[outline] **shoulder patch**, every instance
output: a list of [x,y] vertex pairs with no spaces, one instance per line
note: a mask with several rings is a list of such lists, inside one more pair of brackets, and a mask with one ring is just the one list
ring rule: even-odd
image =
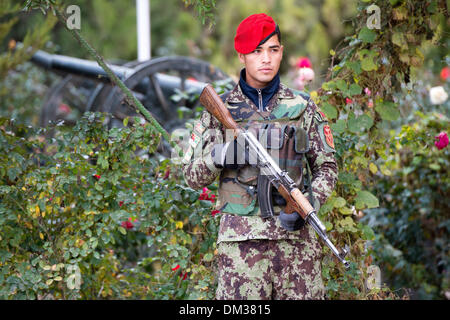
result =
[[333,137],[330,126],[327,124],[323,126],[323,132],[325,139],[325,140],[329,147],[335,149]]

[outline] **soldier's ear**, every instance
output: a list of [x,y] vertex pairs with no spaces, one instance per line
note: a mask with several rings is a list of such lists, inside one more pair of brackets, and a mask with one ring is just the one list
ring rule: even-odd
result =
[[238,57],[241,63],[245,65],[245,55],[241,53],[238,52]]

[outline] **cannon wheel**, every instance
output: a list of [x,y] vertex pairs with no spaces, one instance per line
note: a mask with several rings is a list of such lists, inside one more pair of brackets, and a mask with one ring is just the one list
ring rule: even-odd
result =
[[[127,87],[131,89],[137,98],[142,102],[144,106],[166,130],[170,131],[182,125],[186,119],[179,119],[177,113],[177,108],[183,105],[189,108],[193,108],[193,102],[182,100],[177,103],[171,101],[170,96],[175,92],[175,87],[170,90],[162,88],[158,81],[158,74],[175,76],[181,79],[179,84],[176,88],[182,92],[186,90],[186,85],[188,81],[212,82],[229,79],[229,77],[219,69],[204,61],[189,57],[180,57],[176,56],[158,58],[147,61],[137,66],[135,72],[128,78],[124,82]],[[125,117],[137,116],[137,113],[130,107],[125,105],[124,96],[118,88],[114,88],[109,94],[105,102],[101,111],[110,113],[113,117],[111,120],[111,126],[120,125]]]
[[91,94],[92,90],[95,86],[95,82],[88,79],[73,75],[67,75],[59,82],[53,85],[48,91],[46,95],[40,117],[40,126],[45,127],[51,122],[55,122],[59,120],[64,120],[65,124],[74,125],[77,120],[85,110],[85,102]]
[[[40,115],[40,126],[45,127],[51,122],[56,122],[63,119],[66,125],[74,125],[84,112],[89,111],[93,111],[92,104],[94,101],[98,101],[100,96],[107,97],[113,86],[92,80],[82,76],[61,74],[62,80],[54,84],[47,92]],[[123,65],[132,68],[139,64],[136,62],[129,62]]]

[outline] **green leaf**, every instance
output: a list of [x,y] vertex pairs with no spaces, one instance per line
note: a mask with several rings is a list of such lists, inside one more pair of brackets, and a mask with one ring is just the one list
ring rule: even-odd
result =
[[336,84],[335,82],[331,80],[332,81],[325,82],[322,84],[322,88],[327,91],[330,90],[334,90],[336,88]]
[[358,229],[356,229],[355,224],[355,223],[351,217],[349,216],[348,216],[344,219],[339,221],[339,225],[344,229],[344,231],[354,232],[358,232]]
[[356,196],[355,199],[355,205],[356,209],[361,209],[366,207],[369,208],[377,208],[379,205],[379,201],[373,194],[368,191],[358,191]]
[[361,74],[362,70],[361,63],[360,61],[350,61],[346,62],[346,65],[357,75]]
[[392,36],[392,43],[393,43],[398,46],[405,50],[408,48],[408,45],[403,33],[401,32],[394,32]]
[[374,122],[372,118],[367,114],[364,114],[355,119],[349,119],[348,124],[349,131],[354,132],[352,133],[357,133],[366,129],[370,129],[372,127]]
[[352,85],[351,83],[349,90],[349,94],[353,96],[353,95],[357,95],[361,94],[362,90],[362,89],[358,84],[354,83]]
[[341,120],[337,120],[336,123],[331,124],[331,128],[333,132],[339,133],[343,133],[345,131],[346,127],[346,121],[343,119],[339,119]]
[[361,59],[361,66],[364,71],[373,71],[377,69],[377,67],[375,63],[374,63],[372,58],[368,57]]
[[364,128],[369,129],[373,126],[374,122],[374,121],[370,115],[366,113],[359,117],[359,120],[361,124]]
[[343,92],[346,92],[348,90],[348,86],[346,82],[342,79],[340,79],[336,81],[336,85],[339,90]]
[[365,27],[362,28],[359,33],[358,38],[359,39],[366,43],[373,43],[377,36],[377,33],[374,31],[370,29],[365,26]]
[[129,117],[125,117],[123,121],[124,128],[125,127],[127,127],[129,119]]
[[328,119],[333,119],[337,118],[338,114],[338,112],[336,108],[332,105],[328,103],[325,102],[321,107],[321,109],[325,114]]
[[398,109],[396,104],[392,102],[380,102],[382,103],[377,103],[375,109],[383,120],[393,121],[397,120],[400,116],[400,113]]
[[375,238],[375,234],[371,227],[367,225],[364,225],[360,223],[359,225],[358,223],[358,228],[359,226],[362,232],[362,236],[363,240],[374,240]]
[[333,202],[333,206],[336,208],[340,208],[345,206],[346,202],[346,200],[345,199],[341,197],[336,197],[338,198],[335,198]]
[[436,163],[433,163],[429,165],[429,168],[433,170],[438,171],[441,169],[440,165]]
[[344,215],[352,215],[353,212],[352,209],[351,209],[347,207],[341,207],[343,208],[339,208],[339,212]]
[[347,125],[348,125],[348,130],[353,133],[357,133],[361,131],[362,128],[360,126],[358,122],[358,118],[353,117],[349,117]]
[[377,70],[377,66],[374,62],[374,58],[379,54],[375,51],[365,49],[358,52],[358,54],[361,62],[361,66],[364,71],[370,71]]
[[121,234],[126,235],[126,231],[125,228],[124,228],[120,226],[118,229],[120,233],[123,233]]
[[207,262],[208,262],[212,261],[214,257],[212,253],[208,253],[204,255],[203,260]]

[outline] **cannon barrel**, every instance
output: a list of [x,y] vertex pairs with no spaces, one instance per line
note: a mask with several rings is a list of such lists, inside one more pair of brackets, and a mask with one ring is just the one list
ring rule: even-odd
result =
[[[78,75],[97,80],[106,82],[110,82],[109,77],[97,62],[93,61],[60,55],[50,54],[44,51],[39,50],[32,56],[31,61],[37,65],[46,69],[59,73]],[[121,80],[123,80],[130,76],[135,71],[131,68],[107,64],[112,70]]]
[[[52,71],[56,73],[65,75],[69,74],[82,76],[97,81],[109,83],[110,81],[109,77],[100,65],[95,61],[81,59],[62,55],[50,54],[39,49],[31,58],[32,62],[41,67]],[[183,89],[182,80],[178,77],[160,73],[156,73],[153,78],[158,81],[159,85],[163,91],[169,91],[173,92],[175,88],[188,90],[200,94],[206,83],[199,81],[193,81],[186,78]],[[120,66],[107,63],[110,68],[121,80],[125,80],[134,74],[140,68],[132,68],[124,66]],[[150,79],[146,76],[136,87],[139,91],[144,92],[149,86]]]

